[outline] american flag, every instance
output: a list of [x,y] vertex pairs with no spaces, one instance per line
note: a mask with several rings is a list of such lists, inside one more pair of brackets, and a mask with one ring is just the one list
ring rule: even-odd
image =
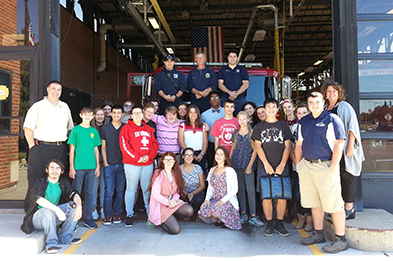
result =
[[29,29],[28,27],[29,35],[29,44],[30,46],[34,46],[34,35],[32,29],[32,24],[30,20],[30,16],[29,18]]
[[30,18],[29,10],[28,5],[26,0],[25,2],[25,39],[25,45],[35,46],[34,45],[34,36],[32,28],[32,24]]
[[203,52],[206,54],[207,62],[224,62],[223,34],[223,30],[222,26],[216,26],[212,27],[195,27],[191,29],[192,51],[192,56],[191,58],[193,62],[195,55],[199,52]]

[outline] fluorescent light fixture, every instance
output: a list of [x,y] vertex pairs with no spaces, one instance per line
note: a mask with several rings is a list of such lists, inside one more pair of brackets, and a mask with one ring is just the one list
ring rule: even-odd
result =
[[297,75],[300,76],[301,76],[305,74],[305,72],[302,72]]
[[149,17],[148,19],[150,23],[154,30],[155,29],[159,29],[159,25],[156,19],[154,18],[156,17]]
[[169,54],[174,54],[174,52],[172,48],[166,48],[166,50],[167,50]]
[[318,60],[318,61],[314,63],[314,65],[318,65],[322,63],[324,61],[322,60]]

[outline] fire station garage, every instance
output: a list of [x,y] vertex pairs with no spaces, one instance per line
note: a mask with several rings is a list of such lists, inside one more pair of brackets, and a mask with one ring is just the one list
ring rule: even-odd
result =
[[[196,51],[206,52],[208,66],[218,68],[227,62],[226,54],[233,49],[238,55],[240,64],[250,71],[270,72],[270,96],[278,99],[291,98],[297,104],[304,102],[307,94],[320,88],[325,81],[334,81],[342,84],[346,92],[346,99],[353,107],[358,115],[365,158],[361,175],[358,179],[358,200],[354,207],[360,212],[365,208],[378,208],[393,213],[392,187],[393,181],[393,2],[389,0],[300,0],[78,0],[1,0],[0,43],[0,208],[20,208],[26,192],[26,155],[28,151],[22,129],[24,118],[29,107],[46,95],[47,84],[52,80],[59,80],[63,86],[61,100],[67,102],[71,110],[74,123],[79,124],[79,111],[83,106],[100,107],[106,101],[121,105],[128,100],[139,106],[154,95],[154,71],[163,67],[163,58],[169,54],[173,54],[178,68],[195,66],[193,57]],[[263,85],[256,84],[257,92]]]

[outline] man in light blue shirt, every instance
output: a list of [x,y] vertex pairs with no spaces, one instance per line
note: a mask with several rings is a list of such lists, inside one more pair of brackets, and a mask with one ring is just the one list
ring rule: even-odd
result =
[[224,109],[220,106],[221,99],[220,98],[220,93],[218,90],[214,90],[209,93],[209,101],[211,105],[211,108],[202,113],[202,121],[210,126],[210,129],[208,139],[209,140],[207,153],[208,169],[210,169],[213,165],[214,161],[215,147],[215,137],[210,134],[211,131],[214,123],[217,120],[224,117],[225,115]]

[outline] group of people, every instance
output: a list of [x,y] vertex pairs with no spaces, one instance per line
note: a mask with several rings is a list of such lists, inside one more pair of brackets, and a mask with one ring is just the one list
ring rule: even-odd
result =
[[[278,101],[268,97],[260,107],[245,100],[245,92],[248,86],[248,76],[236,62],[236,52],[228,55],[229,64],[221,69],[216,82],[214,71],[204,66],[206,59],[202,52],[196,55],[198,66],[188,76],[187,84],[183,84],[182,75],[175,71],[173,56],[164,58],[165,69],[156,75],[155,84],[160,100],[145,102],[143,107],[135,106],[129,100],[123,106],[108,104],[95,110],[85,107],[80,112],[82,123],[74,128],[67,104],[60,101],[61,87],[60,82],[51,82],[47,88],[48,96],[33,105],[27,114],[24,129],[29,148],[28,171],[29,187],[26,197],[26,215],[21,229],[29,234],[35,229],[44,229],[47,235],[47,253],[56,253],[61,244],[79,244],[81,239],[72,237],[76,222],[82,215],[81,193],[83,189],[85,226],[92,229],[98,228],[94,220],[101,216],[105,225],[121,223],[124,209],[126,214],[125,227],[134,226],[134,207],[137,197],[142,198],[147,216],[147,228],[152,229],[158,226],[171,235],[180,233],[178,218],[193,219],[236,230],[246,223],[259,227],[264,225],[257,214],[257,206],[261,203],[266,224],[263,235],[269,237],[275,231],[282,236],[290,236],[283,223],[285,212],[296,210],[298,217],[297,227],[313,232],[311,236],[300,241],[306,245],[325,242],[323,222],[325,212],[331,214],[336,235],[334,242],[323,247],[325,252],[336,253],[349,248],[345,236],[345,219],[356,218],[353,204],[356,200],[356,176],[360,175],[361,163],[364,159],[355,111],[345,100],[344,90],[339,83],[328,83],[318,92],[311,93],[307,99],[307,105],[301,104],[295,108],[291,100]],[[261,178],[272,176],[293,178],[293,205],[287,205],[287,199],[259,198]],[[188,86],[193,103],[189,106],[179,100]],[[101,214],[97,212],[97,192],[100,188]],[[277,116],[282,107],[286,120],[280,121]],[[72,185],[61,174],[67,171],[67,164]],[[64,221],[60,233],[56,236],[56,226]],[[237,80],[237,90],[232,84]],[[68,154],[67,143],[71,146]]]

